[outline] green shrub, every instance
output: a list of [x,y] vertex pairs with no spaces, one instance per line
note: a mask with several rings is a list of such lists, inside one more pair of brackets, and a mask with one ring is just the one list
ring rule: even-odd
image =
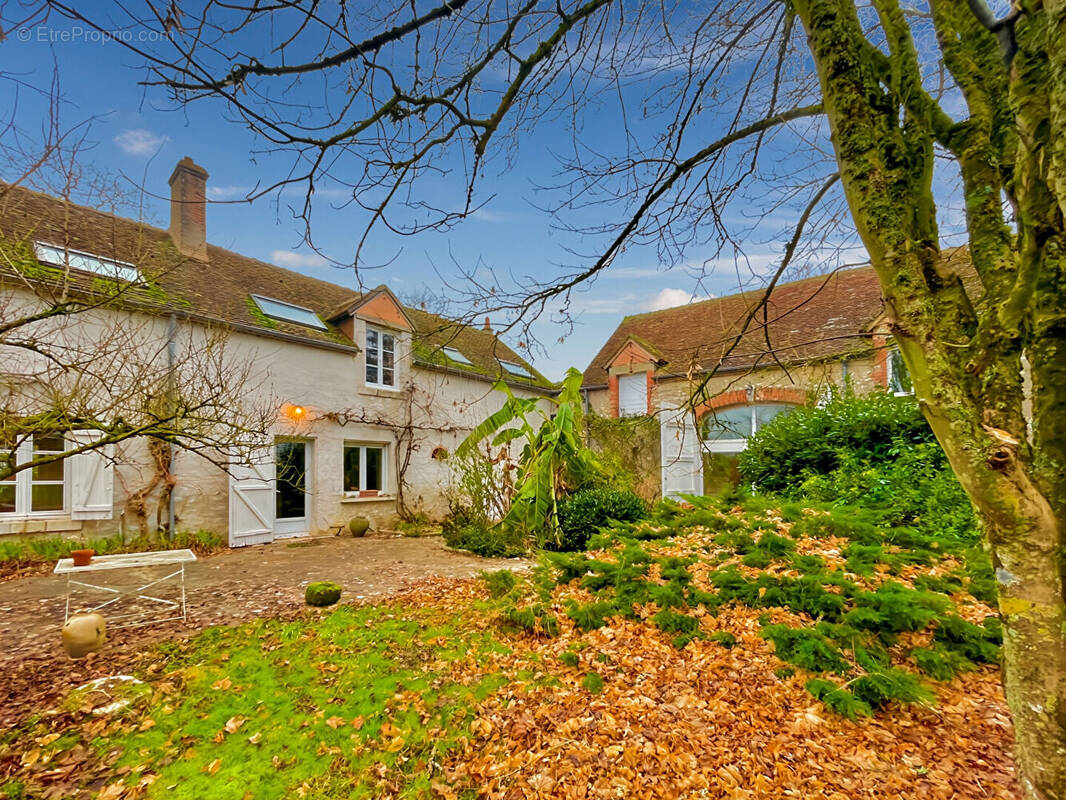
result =
[[603,627],[606,623],[606,618],[616,612],[612,603],[602,602],[579,605],[572,599],[567,602],[567,615],[581,631],[590,631]]
[[772,560],[770,555],[766,552],[762,550],[755,550],[745,555],[742,559],[742,563],[746,566],[754,568],[763,569],[769,566]]
[[559,538],[557,542],[550,535],[542,544],[546,549],[560,551],[576,551],[585,549],[591,534],[611,521],[633,522],[647,517],[647,506],[639,496],[630,491],[611,488],[594,488],[580,491],[558,502],[558,514]]
[[[913,398],[878,392],[861,397],[849,392],[837,393],[823,407],[801,407],[773,419],[752,436],[738,463],[743,480],[764,492],[776,493],[788,499],[837,505],[860,505],[876,512],[878,527],[912,526],[946,540],[975,541],[978,535],[972,507]],[[819,530],[830,534],[830,525],[816,517],[798,517],[796,507],[790,504],[786,518],[794,521],[793,535],[818,535]],[[860,544],[876,544],[872,539]]]
[[793,664],[810,672],[831,672],[843,675],[849,671],[849,665],[838,649],[819,633],[809,628],[793,628],[780,624],[766,626],[759,634],[774,643],[776,655],[782,660]]
[[805,684],[808,691],[832,710],[852,720],[856,719],[860,716],[871,716],[873,712],[869,705],[858,699],[849,691],[841,688],[831,681],[824,679],[812,679]]
[[481,571],[480,576],[486,586],[491,597],[496,598],[502,597],[512,591],[516,585],[517,579],[514,573],[510,570],[503,569],[492,572],[486,571]]
[[465,550],[481,556],[504,558],[521,556],[527,552],[527,545],[519,532],[498,524],[492,526],[479,522],[467,522],[460,525],[446,525],[442,531],[445,543],[451,548]]
[[582,681],[582,687],[591,694],[598,694],[604,689],[604,681],[602,677],[599,673],[593,671],[586,674]]
[[710,635],[709,639],[719,644],[725,648],[730,649],[736,645],[737,641],[736,637],[732,633],[725,631],[719,631]]
[[757,549],[766,553],[772,557],[779,557],[787,555],[795,550],[795,542],[790,538],[770,532],[766,532],[761,537],[756,546]]
[[692,634],[699,628],[699,620],[694,617],[678,613],[669,608],[664,608],[651,617],[652,622],[661,630],[666,633]]
[[828,474],[840,465],[841,453],[850,453],[860,460],[886,461],[902,442],[910,444],[935,442],[934,436],[913,398],[878,392],[861,397],[849,392],[837,392],[822,406],[802,406],[774,418],[749,439],[746,449],[740,454],[738,465],[744,481],[755,485],[762,491],[782,492],[799,483],[809,474]]
[[579,664],[579,656],[575,653],[571,651],[566,651],[559,655],[560,662],[566,666],[571,667],[577,667]]
[[326,581],[308,583],[305,593],[305,600],[308,605],[322,607],[332,605],[338,601],[341,595],[342,587],[335,583]]
[[911,656],[920,671],[939,681],[950,681],[956,674],[974,669],[974,664],[963,656],[940,645],[929,648],[916,648],[911,652]]

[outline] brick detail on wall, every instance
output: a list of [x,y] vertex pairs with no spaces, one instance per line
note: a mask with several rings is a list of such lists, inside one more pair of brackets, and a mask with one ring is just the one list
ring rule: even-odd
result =
[[805,405],[809,396],[805,390],[789,387],[758,387],[750,401],[747,390],[734,390],[720,394],[697,407],[697,417],[701,417],[710,411],[738,405],[745,405],[749,403],[786,403],[796,405]]
[[878,386],[887,388],[888,382],[888,337],[884,335],[872,335],[872,343],[875,349],[874,360],[874,365],[871,371],[871,377],[874,383]]
[[646,373],[646,385],[647,389],[646,393],[647,397],[647,412],[649,416],[654,413],[653,395],[654,385],[654,373],[649,369]]
[[608,375],[608,392],[610,416],[613,418],[619,418],[619,384],[617,375]]

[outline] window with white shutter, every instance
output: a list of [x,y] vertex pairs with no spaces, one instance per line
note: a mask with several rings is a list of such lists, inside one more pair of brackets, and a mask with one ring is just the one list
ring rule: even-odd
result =
[[619,390],[619,416],[633,416],[646,415],[648,411],[647,373],[642,372],[637,374],[619,376],[618,380]]
[[[114,445],[106,445],[90,449],[69,458],[70,471],[71,519],[111,519],[113,512],[113,489],[114,485],[113,462]],[[75,446],[88,444],[97,440],[101,434],[94,431],[74,431],[69,435]]]

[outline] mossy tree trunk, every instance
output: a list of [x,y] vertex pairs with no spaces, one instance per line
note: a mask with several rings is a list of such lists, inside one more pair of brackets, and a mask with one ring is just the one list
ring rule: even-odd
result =
[[[1020,780],[1027,798],[1066,799],[1066,370],[1066,267],[1063,222],[1066,202],[1066,2],[1022,1],[1016,20],[989,29],[965,0],[931,0],[930,9],[945,63],[965,97],[969,114],[962,122],[950,117],[922,87],[920,64],[909,26],[897,0],[872,1],[888,43],[884,51],[867,40],[856,4],[842,0],[795,0],[792,7],[803,23],[819,77],[847,201],[884,290],[889,323],[912,377],[922,408],[983,521],[985,541],[996,567],[1005,632],[1004,680],[1015,726]],[[949,150],[960,167],[966,202],[970,259],[977,276],[969,277],[965,254],[941,253],[932,186],[934,144]],[[1015,210],[1015,231],[1007,221],[1004,200]]]

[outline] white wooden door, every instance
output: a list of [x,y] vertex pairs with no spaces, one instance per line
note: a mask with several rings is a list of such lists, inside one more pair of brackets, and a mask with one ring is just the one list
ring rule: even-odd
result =
[[232,548],[270,542],[274,537],[275,484],[274,446],[265,446],[254,451],[251,458],[252,463],[235,465],[230,470],[229,513],[229,543]]
[[663,497],[677,498],[682,494],[703,495],[703,466],[702,449],[691,413],[665,407],[660,410],[661,436],[661,459],[662,493]]

